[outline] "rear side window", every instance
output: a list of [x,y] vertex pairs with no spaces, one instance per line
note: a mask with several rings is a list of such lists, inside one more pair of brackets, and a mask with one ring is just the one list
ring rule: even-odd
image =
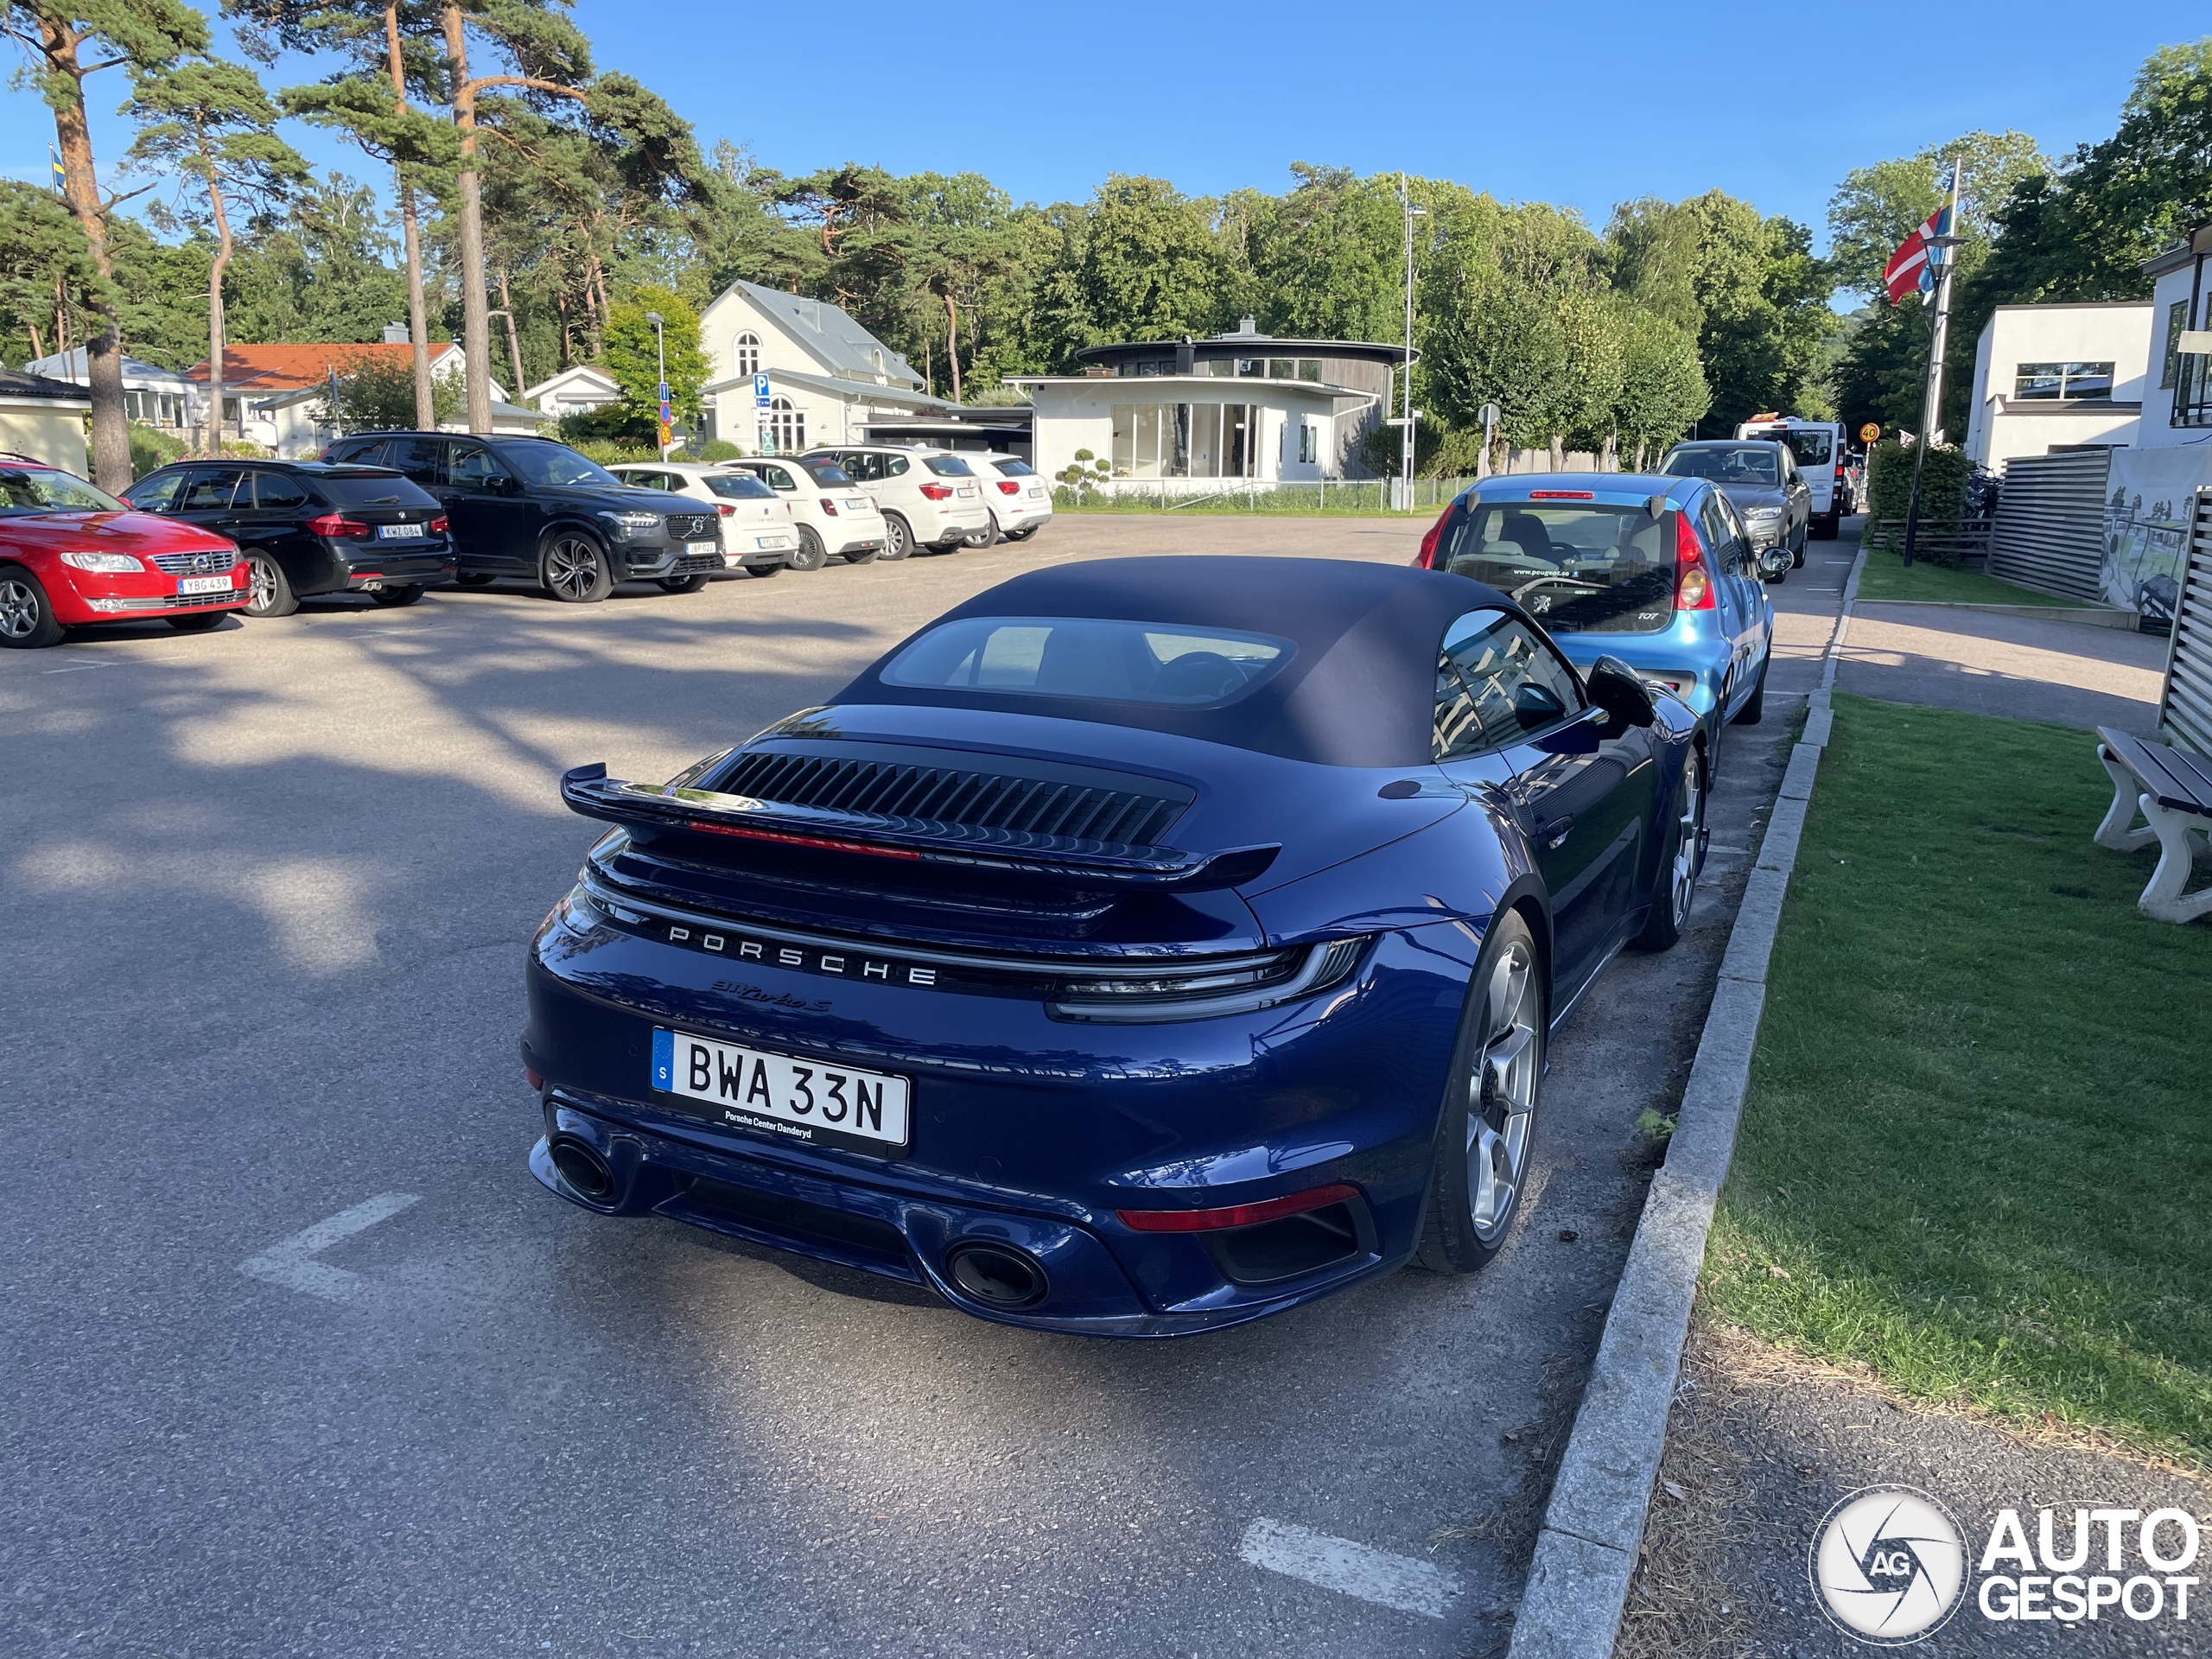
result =
[[174,505],[178,492],[188,474],[181,471],[156,473],[132,486],[124,497],[137,510],[157,513],[168,511]]
[[445,481],[445,444],[436,438],[399,438],[388,441],[383,453],[381,464],[395,468],[420,485],[440,485]]
[[262,472],[254,474],[255,506],[263,511],[283,511],[305,506],[310,499],[307,492],[295,479],[282,474]]
[[454,487],[482,489],[507,476],[507,470],[486,447],[473,444],[455,446],[448,459],[449,480]]
[[241,468],[219,468],[197,471],[178,499],[177,510],[181,512],[219,511],[229,508],[245,475]]
[[896,478],[903,475],[910,470],[910,462],[905,455],[893,455],[883,458],[883,475],[887,478]]
[[1007,477],[1021,477],[1035,475],[1032,467],[1027,464],[1017,459],[1007,459],[992,463],[1001,474]]
[[862,482],[879,481],[883,476],[883,458],[879,455],[855,452],[837,456],[837,461],[855,481]]
[[766,466],[760,469],[760,474],[774,489],[796,492],[798,486],[796,480],[787,469],[778,466]]
[[963,459],[948,454],[924,457],[924,463],[930,471],[940,477],[973,477],[974,474]]
[[746,472],[710,475],[704,480],[713,494],[728,499],[774,499],[774,492],[756,477]]
[[817,484],[829,486],[849,486],[855,481],[843,468],[831,462],[819,461],[800,462]]
[[1640,632],[1662,631],[1672,621],[1674,573],[1662,525],[1642,500],[1630,505],[1590,501],[1476,500],[1457,510],[1440,536],[1434,567],[1472,578],[1508,594],[1552,632]]
[[971,617],[945,623],[921,636],[880,672],[888,683],[928,689],[1120,701],[1184,707],[1218,707],[1243,697],[1289,660],[1296,648],[1287,640],[1267,635],[1104,619]]
[[378,459],[387,447],[387,441],[380,438],[358,440],[342,440],[330,446],[327,454],[330,460],[338,462],[371,466],[383,464]]
[[415,508],[435,506],[435,500],[414,482],[397,474],[365,472],[322,474],[315,480],[317,487],[334,505],[350,508],[391,507]]
[[1438,661],[1433,753],[1438,760],[1463,758],[1509,747],[1554,725],[1581,708],[1580,692],[1570,671],[1527,626],[1503,611],[1478,611],[1461,617],[1446,630]]

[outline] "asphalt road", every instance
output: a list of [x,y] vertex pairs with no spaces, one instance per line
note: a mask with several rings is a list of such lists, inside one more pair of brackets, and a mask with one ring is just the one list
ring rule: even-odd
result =
[[595,759],[623,775],[658,777],[823,696],[920,620],[1027,564],[1123,551],[1263,550],[1395,561],[1411,556],[1419,523],[1065,518],[1027,545],[563,607],[518,589],[440,593],[397,613],[336,601],[200,637],[141,627],[0,658],[0,1109],[11,1178],[0,1279],[0,1651],[10,1656],[659,1655],[1454,1655],[1500,1647],[1556,1446],[1596,1340],[1649,1171],[1632,1124],[1680,1091],[1752,833],[1812,677],[1851,547],[1826,544],[1776,598],[1786,614],[1765,725],[1732,732],[1713,810],[1715,857],[1691,936],[1670,955],[1620,960],[1554,1045],[1529,1216],[1497,1267],[1471,1281],[1405,1273],[1260,1325],[1179,1343],[1113,1344],[995,1328],[912,1293],[652,1221],[609,1223],[553,1200],[524,1168],[539,1120],[516,1058],[522,945],[570,880],[593,830],[557,804],[556,772]]

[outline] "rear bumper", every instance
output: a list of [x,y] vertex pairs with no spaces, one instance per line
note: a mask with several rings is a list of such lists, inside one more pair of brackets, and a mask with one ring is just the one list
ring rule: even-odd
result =
[[422,586],[454,580],[459,569],[456,556],[449,548],[427,553],[382,557],[358,556],[338,567],[338,581],[333,591],[372,591],[378,588]]

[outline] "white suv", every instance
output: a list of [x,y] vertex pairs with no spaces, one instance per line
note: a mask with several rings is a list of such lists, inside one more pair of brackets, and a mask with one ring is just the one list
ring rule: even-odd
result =
[[797,524],[799,546],[788,563],[800,571],[819,570],[833,554],[853,564],[865,563],[878,556],[903,557],[904,551],[887,551],[887,525],[873,499],[841,469],[825,458],[811,455],[798,457],[748,457],[721,463],[725,469],[756,476],[785,499]]
[[969,467],[967,457],[944,451],[875,445],[815,449],[804,459],[833,461],[874,496],[884,516],[887,541],[885,557],[903,558],[918,545],[943,550],[988,539],[993,525],[990,510],[983,499],[984,484]]
[[[623,463],[607,469],[632,486],[681,494],[714,504],[724,566],[730,570],[743,569],[756,575],[773,576],[798,552],[798,537],[788,505],[762,481],[747,474],[730,473],[719,466],[694,463]],[[708,580],[704,575],[695,578],[694,592]]]
[[999,532],[1010,541],[1025,541],[1051,520],[1053,512],[1050,486],[1027,462],[1010,454],[990,453],[965,457],[984,486],[984,499]]

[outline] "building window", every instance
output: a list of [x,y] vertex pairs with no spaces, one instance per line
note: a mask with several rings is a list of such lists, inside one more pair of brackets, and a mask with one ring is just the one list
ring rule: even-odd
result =
[[1250,404],[1179,404],[1112,405],[1111,466],[1114,476],[1136,478],[1232,478],[1250,476],[1257,471],[1252,435],[1256,431],[1258,408]]
[[2056,362],[2019,365],[2017,368],[2014,397],[2019,400],[2107,401],[2112,397],[2114,363],[2110,360],[2100,362]]
[[2174,302],[2169,306],[2164,358],[2159,385],[2161,388],[2171,388],[2176,385],[2180,336],[2189,327],[2190,302],[2186,300]]
[[1299,461],[1309,465],[1316,461],[1318,451],[1318,430],[1313,423],[1301,421],[1299,427]]
[[769,454],[798,454],[807,448],[804,413],[796,409],[787,397],[776,397],[762,422],[764,447]]
[[760,343],[758,336],[749,331],[741,333],[737,336],[734,346],[735,373],[740,377],[749,378],[760,372]]

